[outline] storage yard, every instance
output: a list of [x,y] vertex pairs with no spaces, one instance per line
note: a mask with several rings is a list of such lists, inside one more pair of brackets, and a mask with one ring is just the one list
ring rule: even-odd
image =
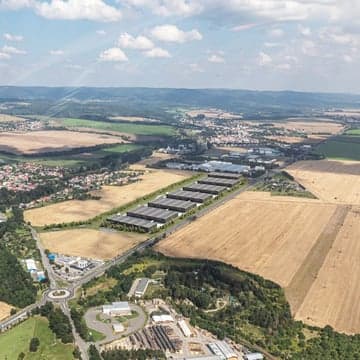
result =
[[[120,186],[104,186],[101,190],[93,192],[93,196],[99,196],[101,200],[74,200],[58,203],[44,207],[25,211],[24,215],[26,221],[30,221],[33,226],[43,226],[51,224],[67,223],[74,221],[82,221],[90,219],[100,214],[131,202],[137,199],[175,183],[184,180],[193,174],[186,172],[162,170],[153,170],[146,170],[144,175],[140,176],[140,181],[128,185]],[[138,169],[140,168],[135,166],[131,168]]]
[[52,252],[57,253],[74,256],[79,256],[89,258],[105,260],[113,258],[115,255],[123,253],[133,247],[140,242],[146,239],[144,235],[133,233],[125,233],[111,232],[110,230],[78,229],[73,229],[71,230],[57,231],[40,233],[40,238],[44,247]]

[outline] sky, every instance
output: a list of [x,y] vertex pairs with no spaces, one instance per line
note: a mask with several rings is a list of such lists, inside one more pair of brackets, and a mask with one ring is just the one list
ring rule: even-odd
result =
[[0,0],[0,85],[75,86],[125,86],[199,88],[223,88],[269,90],[289,90],[360,93],[360,0]]

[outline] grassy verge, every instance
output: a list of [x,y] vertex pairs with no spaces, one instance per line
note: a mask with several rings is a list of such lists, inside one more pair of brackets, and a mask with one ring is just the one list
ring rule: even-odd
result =
[[[54,335],[49,328],[47,319],[40,317],[32,317],[5,333],[0,335],[0,359],[16,360],[21,352],[24,352],[26,360],[36,360],[40,359],[47,360],[70,360],[74,359],[72,352],[74,349],[73,345],[65,345],[55,339]],[[34,353],[29,352],[29,344],[32,337],[39,337],[40,343],[38,351]]]

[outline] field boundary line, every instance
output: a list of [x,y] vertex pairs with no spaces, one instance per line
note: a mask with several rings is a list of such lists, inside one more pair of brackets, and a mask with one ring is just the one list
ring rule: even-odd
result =
[[310,289],[317,277],[337,236],[340,231],[351,208],[351,206],[338,205],[313,246],[290,282],[285,288],[285,293],[291,307],[292,314],[295,316],[305,299]]

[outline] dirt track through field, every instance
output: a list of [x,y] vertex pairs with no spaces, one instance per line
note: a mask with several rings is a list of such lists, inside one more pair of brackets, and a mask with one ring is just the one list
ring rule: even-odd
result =
[[316,279],[320,270],[322,267],[329,252],[343,225],[350,208],[349,206],[338,206],[330,219],[327,225],[320,235],[318,239],[304,260],[301,266],[296,272],[289,285],[284,289],[288,300],[291,305],[292,314],[296,314],[302,304],[312,285]]

